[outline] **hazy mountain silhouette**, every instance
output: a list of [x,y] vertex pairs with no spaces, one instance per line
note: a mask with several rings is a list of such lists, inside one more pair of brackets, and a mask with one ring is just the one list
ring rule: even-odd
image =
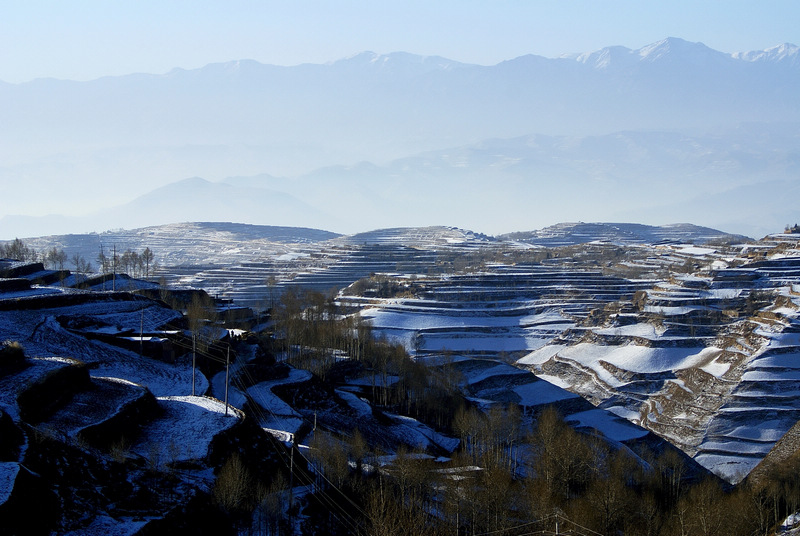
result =
[[[82,82],[42,79],[22,84],[0,84],[0,107],[3,165],[0,176],[18,213],[79,213],[78,204],[117,206],[184,177],[200,176],[214,182],[229,176],[271,175],[294,178],[272,180],[269,190],[287,193],[325,213],[343,212],[330,192],[345,194],[367,217],[388,215],[381,202],[390,203],[390,212],[424,217],[391,225],[443,224],[482,227],[482,221],[446,221],[447,217],[476,213],[472,202],[485,201],[482,211],[507,216],[522,205],[536,212],[544,199],[548,207],[570,213],[544,221],[619,219],[590,204],[585,215],[576,195],[562,195],[564,185],[598,196],[607,206],[648,207],[647,199],[632,197],[635,192],[663,191],[663,180],[691,186],[690,197],[712,195],[769,180],[785,180],[797,166],[794,149],[778,151],[776,164],[768,142],[757,153],[748,143],[763,131],[786,146],[797,140],[800,111],[795,89],[800,85],[798,47],[788,44],[761,51],[727,54],[673,37],[636,50],[619,47],[552,59],[528,55],[487,67],[404,53],[381,55],[368,52],[327,64],[278,67],[247,60],[216,64],[193,70],[176,69],[163,75],[137,74]],[[702,153],[680,145],[680,137],[703,138],[703,150],[716,137],[704,162]],[[431,167],[454,147],[470,163],[451,161]],[[492,146],[499,138],[502,161],[489,162]],[[532,227],[513,219],[498,232]],[[523,139],[527,153],[513,157],[514,144]],[[682,216],[657,223],[680,220],[716,224]],[[671,197],[659,200],[663,206],[680,201]],[[726,183],[725,165],[736,167]],[[741,124],[759,122],[756,132]],[[137,215],[144,216],[149,207],[141,206]],[[501,208],[509,198],[517,205]],[[295,224],[261,220],[257,223]]]

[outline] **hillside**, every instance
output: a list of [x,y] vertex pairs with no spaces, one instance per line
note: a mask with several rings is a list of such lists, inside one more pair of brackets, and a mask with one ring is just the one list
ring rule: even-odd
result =
[[[1,477],[10,484],[0,499],[0,516],[22,524],[28,517],[29,494],[51,488],[39,531],[144,534],[166,528],[189,528],[191,518],[215,527],[284,527],[293,520],[312,532],[336,519],[330,531],[343,534],[385,522],[400,523],[371,493],[405,497],[416,516],[445,507],[447,515],[426,517],[425,527],[470,523],[473,530],[500,530],[516,516],[539,520],[558,507],[564,520],[603,530],[670,532],[673,516],[708,485],[718,489],[713,508],[730,508],[730,501],[755,501],[771,481],[742,479],[757,466],[790,459],[797,409],[798,236],[790,234],[771,235],[756,243],[690,224],[658,228],[629,224],[565,224],[507,239],[449,227],[391,228],[346,237],[305,229],[202,222],[103,234],[120,248],[152,247],[159,262],[155,276],[169,286],[118,276],[132,293],[101,291],[101,284],[35,263],[0,262],[0,339],[21,343],[4,347],[0,372]],[[630,474],[616,503],[628,516],[599,518],[590,505],[623,465]],[[444,474],[464,475],[475,494],[458,500],[427,491],[453,487],[422,482]],[[97,236],[40,237],[36,247],[51,243],[77,253],[96,248]],[[224,490],[237,453],[250,480],[239,495]],[[643,489],[660,497],[658,516],[651,516],[632,490]],[[570,455],[587,457],[580,462],[554,458],[549,445],[571,441]],[[551,464],[575,463],[574,472],[547,479]],[[749,527],[759,516],[742,508],[737,527]],[[414,470],[429,476],[410,485],[402,475]],[[511,493],[495,507],[483,493]],[[194,373],[191,349],[193,336],[201,348]],[[462,507],[491,515],[470,521]],[[338,505],[343,496],[357,503],[362,511]],[[524,505],[509,498],[523,496],[537,497]],[[197,287],[234,303],[212,300]],[[98,493],[75,494],[88,483]],[[584,472],[585,462],[601,473]]]
[[[52,529],[61,534],[143,534],[153,530],[196,529],[205,525],[225,531],[228,524],[222,511],[210,507],[218,475],[232,454],[231,444],[240,444],[237,453],[248,460],[248,469],[262,475],[278,472],[282,446],[247,421],[243,413],[203,394],[209,383],[198,370],[196,380],[190,363],[181,358],[186,341],[177,336],[184,315],[157,302],[127,293],[69,291],[57,285],[49,292],[34,285],[26,291],[0,292],[0,339],[7,341],[0,350],[0,419],[3,423],[0,516],[3,528],[15,533],[49,534]],[[254,449],[259,449],[259,462],[254,461]],[[202,369],[212,370],[204,358]]]
[[379,229],[353,235],[342,235],[313,229],[206,222],[202,223],[186,223],[81,235],[59,235],[25,239],[26,244],[39,253],[54,247],[65,252],[70,267],[76,254],[95,265],[101,249],[110,257],[114,247],[119,255],[126,250],[141,251],[149,247],[160,267],[158,275],[171,285],[202,288],[216,296],[235,300],[240,305],[263,307],[265,296],[272,294],[268,281],[272,278],[277,289],[288,287],[313,288],[324,292],[345,287],[369,274],[400,271],[421,274],[467,267],[473,262],[484,263],[483,255],[492,256],[505,249],[515,250],[522,247],[578,245],[596,242],[620,245],[654,244],[666,241],[676,245],[703,244],[709,241],[744,243],[750,239],[715,230],[686,224],[657,227],[638,224],[584,223],[566,223],[539,230],[492,237],[476,231],[440,226]]
[[612,243],[618,245],[683,243],[701,245],[710,242],[733,242],[744,243],[749,241],[749,237],[728,234],[717,230],[689,224],[676,224],[664,226],[651,226],[639,224],[623,223],[581,223],[564,223],[529,232],[518,232],[500,236],[503,239],[514,240],[545,247],[556,247],[583,244],[596,241]]

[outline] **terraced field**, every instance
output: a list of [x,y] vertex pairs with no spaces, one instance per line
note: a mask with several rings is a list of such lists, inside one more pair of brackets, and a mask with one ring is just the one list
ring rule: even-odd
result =
[[657,284],[640,297],[636,314],[607,314],[600,325],[566,332],[551,344],[529,354],[517,362],[543,377],[578,393],[598,405],[658,433],[728,480],[737,481],[750,472],[800,417],[798,409],[798,330],[800,297],[795,294],[797,260],[779,258],[746,264],[737,268],[709,272],[705,277],[680,277]]
[[[138,233],[138,243],[164,249],[158,275],[174,287],[199,287],[220,298],[260,309],[276,304],[288,288],[306,288],[336,295],[342,310],[369,319],[376,333],[401,342],[419,359],[490,360],[522,368],[672,442],[703,465],[734,482],[751,471],[800,418],[800,360],[800,254],[796,235],[774,235],[756,243],[708,243],[720,237],[706,230],[675,227],[659,231],[607,224],[575,224],[536,235],[495,238],[449,228],[393,229],[346,237],[328,237],[303,231],[260,238],[249,229],[222,229],[188,224],[191,232],[170,243],[169,233],[183,233],[184,227]],[[503,393],[492,397],[514,397],[513,381]]]

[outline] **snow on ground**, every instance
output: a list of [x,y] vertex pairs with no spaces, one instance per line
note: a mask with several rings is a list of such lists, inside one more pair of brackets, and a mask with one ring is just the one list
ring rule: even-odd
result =
[[[136,353],[99,341],[90,341],[81,336],[67,331],[52,317],[47,317],[36,329],[29,339],[22,341],[27,355],[36,356],[65,355],[76,358],[84,362],[92,364],[92,376],[123,378],[146,387],[156,396],[162,396],[178,394],[191,394],[192,375],[190,362],[171,364],[140,356]],[[205,392],[207,381],[203,375],[197,372],[197,381],[200,388],[199,392]]]
[[532,366],[535,365],[540,365],[548,361],[568,346],[565,345],[551,344],[535,350],[518,360],[516,364]]
[[279,385],[303,383],[311,379],[312,374],[306,370],[292,368],[286,378],[257,383],[247,389],[247,393],[264,411],[260,418],[260,426],[273,432],[283,431],[294,435],[303,423],[303,417],[288,404],[272,392],[272,388]]
[[646,305],[644,308],[644,312],[649,313],[666,316],[679,316],[688,314],[698,310],[706,310],[708,307],[696,305],[684,306],[676,306]]
[[745,457],[740,454],[733,453],[729,454],[721,453],[700,453],[693,459],[706,468],[711,468],[713,472],[725,480],[734,484],[738,482],[751,471],[761,460],[763,456],[751,457]]
[[0,292],[0,300],[32,297],[46,295],[63,294],[65,289],[57,288],[33,286],[29,289],[16,291]]
[[578,423],[579,426],[593,428],[599,431],[607,437],[613,440],[621,442],[640,438],[646,436],[649,432],[642,428],[637,426],[622,418],[618,417],[607,411],[599,409],[594,409],[569,415],[566,419],[569,423]]
[[426,449],[434,445],[449,452],[453,452],[458,446],[460,440],[442,435],[426,425],[410,417],[386,413],[386,415],[394,419],[397,424],[390,426],[393,434],[409,445],[418,447],[421,449]]
[[577,395],[551,383],[540,379],[524,385],[514,387],[513,390],[520,398],[519,404],[523,406],[533,406],[552,403],[573,398],[579,398]]
[[[230,383],[230,377],[235,373],[230,370],[228,374],[223,370],[212,377],[210,384],[210,394],[218,399],[225,400],[225,389],[226,375]],[[247,400],[246,395],[237,386],[228,384],[228,403],[233,406],[240,409],[243,408]],[[196,392],[202,393],[203,391],[196,390]],[[232,365],[231,370],[235,369]]]
[[[180,313],[147,300],[111,300],[98,297],[98,299],[78,304],[47,309],[21,310],[0,311],[0,337],[24,342],[32,337],[41,323],[49,317],[65,316],[72,317],[90,317],[108,325],[116,327],[118,331],[127,330],[137,333],[142,329],[148,332],[157,331],[165,324],[181,317]],[[0,295],[1,301],[6,295]]]
[[538,373],[537,377],[557,387],[562,389],[567,390],[573,387],[573,383],[562,377],[548,374]]
[[724,438],[719,438],[716,440],[703,442],[700,446],[703,452],[709,452],[728,453],[739,456],[748,454],[757,455],[761,458],[767,454],[774,445],[774,442],[743,441],[736,438],[732,438],[726,442]]
[[800,533],[791,530],[800,524],[800,512],[796,512],[788,516],[783,522],[782,522],[778,532],[780,534],[789,534],[790,530],[792,535]]
[[92,388],[81,391],[72,396],[70,403],[59,407],[48,419],[48,425],[68,436],[75,437],[88,426],[102,422],[117,415],[126,405],[145,396],[147,392],[141,386],[120,378],[112,378],[94,377],[92,383]]
[[458,365],[458,369],[467,385],[471,385],[479,382],[494,376],[523,375],[530,375],[531,373],[514,367],[504,363],[500,363],[488,360],[471,360],[473,361],[462,362]]
[[431,352],[451,351],[472,352],[512,352],[536,349],[548,343],[556,336],[574,324],[554,309],[531,315],[531,302],[511,302],[506,306],[491,307],[459,308],[455,311],[445,303],[438,307],[434,301],[408,300],[391,300],[381,306],[362,311],[361,316],[370,322],[376,334],[387,336],[389,340],[403,344],[409,351],[420,350]]
[[358,418],[372,415],[372,408],[368,402],[354,394],[341,389],[336,389],[336,394],[346,402],[350,408],[352,408],[356,413]]
[[579,396],[527,371],[507,364],[485,359],[473,359],[455,362],[454,365],[461,375],[465,384],[471,386],[495,377],[499,378],[502,385],[479,393],[480,396],[493,399],[504,398],[503,393],[513,392],[518,398],[518,405],[529,407],[577,398]]
[[[190,395],[192,391],[192,372],[190,363],[168,364],[148,358],[142,358],[131,352],[132,356],[124,361],[109,361],[98,364],[92,371],[93,376],[124,378],[148,388],[156,396],[166,396],[180,394]],[[206,393],[208,386],[208,381],[198,369],[195,380],[195,393]]]
[[248,394],[272,417],[294,417],[301,418],[301,415],[297,412],[287,403],[270,390],[273,386],[282,384],[281,382],[271,381],[258,383],[247,389]]
[[738,289],[734,288],[730,289],[722,288],[717,289],[709,289],[703,291],[703,296],[708,298],[721,300],[732,299],[736,298],[742,295],[744,289]]
[[658,328],[654,325],[649,323],[639,323],[622,326],[596,329],[591,331],[600,335],[612,336],[637,337],[650,340],[654,340],[661,337],[665,329],[663,328]]
[[628,371],[640,373],[657,373],[674,371],[702,365],[711,362],[713,358],[720,354],[721,350],[713,347],[668,347],[662,348],[641,346],[633,344],[621,346],[608,346],[589,343],[581,343],[565,348],[558,353],[561,358],[573,360],[585,366],[592,368],[602,380],[613,386],[619,386],[623,383],[618,380],[602,366],[601,362],[605,362]]
[[742,381],[752,382],[761,381],[779,382],[786,381],[796,381],[800,380],[800,370],[788,370],[776,369],[771,371],[759,370],[747,370],[742,376]]
[[10,496],[14,486],[15,481],[20,469],[19,463],[15,462],[0,462],[0,505],[4,504]]
[[98,515],[92,521],[92,523],[75,531],[64,532],[62,536],[83,536],[87,535],[110,536],[132,536],[138,533],[151,519],[141,517],[116,519],[105,515]]
[[15,420],[19,420],[19,410],[16,399],[19,392],[26,387],[48,373],[54,370],[74,365],[76,361],[70,359],[60,358],[29,358],[27,361],[28,366],[23,370],[14,374],[3,377],[0,377],[0,409],[8,413],[11,418]]
[[[147,358],[142,358],[136,353],[98,341],[89,341],[84,337],[64,329],[55,318],[60,316],[79,317],[92,317],[118,330],[130,330],[137,333],[142,327],[147,331],[159,330],[165,323],[179,318],[180,313],[147,300],[110,300],[100,296],[95,300],[79,304],[47,309],[0,311],[0,340],[12,340],[21,342],[27,357],[65,356],[91,364],[93,376],[124,378],[149,388],[154,395],[160,396],[191,393],[191,367],[184,363],[170,364]],[[198,374],[198,384],[202,393],[207,387],[207,382],[202,374]]]
[[526,337],[521,331],[516,334],[505,332],[480,334],[473,332],[451,332],[443,334],[424,334],[423,342],[417,351],[436,352],[452,351],[459,352],[513,352],[529,350],[542,346],[551,338],[544,340],[534,337]]
[[235,407],[227,410],[225,404],[219,400],[207,397],[189,396],[169,396],[158,398],[159,404],[164,411],[163,415],[146,426],[136,444],[130,450],[155,464],[199,460],[207,457],[209,445],[216,435],[238,423],[242,415]]
[[97,318],[111,325],[117,326],[121,329],[127,329],[137,333],[142,329],[147,332],[156,331],[166,324],[172,322],[179,320],[182,316],[180,312],[148,302],[130,302],[130,306],[126,308],[114,308],[114,310],[92,315]]
[[730,369],[732,363],[727,363],[714,361],[700,367],[703,371],[713,376],[718,378],[722,378]]
[[[800,369],[800,348],[793,352],[769,353],[754,358],[749,364],[749,368],[768,368],[791,369]],[[772,348],[781,347],[779,346],[769,346]],[[783,348],[791,348],[788,345]]]
[[701,247],[695,246],[686,246],[678,249],[678,253],[695,256],[707,256],[717,252],[715,249]]
[[[423,310],[398,307],[392,309],[388,308],[373,308],[362,311],[361,315],[365,320],[369,320],[374,329],[386,328],[419,331],[419,330],[465,328],[502,327],[520,326],[520,318],[528,318],[521,316],[488,316],[469,315],[462,313],[456,315],[446,308],[427,307]],[[487,309],[481,309],[477,312],[487,315]]]

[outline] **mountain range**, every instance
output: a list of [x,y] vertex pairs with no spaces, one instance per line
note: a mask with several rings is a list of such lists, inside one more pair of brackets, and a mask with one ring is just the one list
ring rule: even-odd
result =
[[[281,67],[239,60],[160,75],[138,74],[78,82],[42,78],[23,84],[0,84],[0,180],[10,203],[0,211],[0,239],[71,231],[96,231],[180,221],[218,219],[262,224],[316,227],[347,233],[384,226],[454,225],[494,233],[531,229],[566,220],[633,220],[654,224],[687,221],[753,236],[765,234],[797,219],[789,199],[796,188],[800,115],[796,93],[800,76],[797,46],[786,44],[761,51],[727,54],[673,37],[636,50],[619,47],[551,59],[528,55],[487,67],[404,53],[381,55],[368,52],[327,64]],[[45,220],[10,216],[49,214],[71,216]]]

